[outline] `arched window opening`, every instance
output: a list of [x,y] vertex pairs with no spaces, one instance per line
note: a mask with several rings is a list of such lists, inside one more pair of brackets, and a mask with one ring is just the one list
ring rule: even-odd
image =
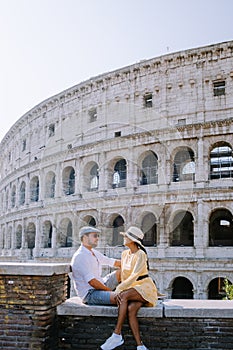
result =
[[7,210],[9,206],[9,193],[7,189],[5,200],[5,209]]
[[12,234],[12,227],[10,226],[7,231],[6,244],[6,248],[9,249],[11,248]]
[[67,219],[63,219],[59,227],[58,234],[58,245],[61,247],[72,247],[72,246],[73,238],[72,240],[73,232],[73,228],[71,220]]
[[68,167],[64,169],[63,174],[63,190],[65,195],[71,195],[75,193],[75,171],[73,167]]
[[16,204],[16,189],[15,185],[14,185],[11,192],[11,207],[14,208]]
[[210,179],[231,178],[233,177],[233,162],[232,149],[228,144],[224,143],[221,144],[213,148],[210,153]]
[[157,157],[153,152],[149,152],[149,154],[143,159],[142,163],[140,181],[140,185],[154,184],[158,183],[158,161]]
[[1,232],[0,239],[1,237],[0,246],[1,249],[5,248],[5,229],[3,228]]
[[183,277],[178,277],[173,281],[172,288],[172,299],[193,299],[193,286],[191,282],[187,278]]
[[19,224],[16,230],[16,238],[15,247],[16,249],[20,249],[22,246],[22,226],[20,225]]
[[116,217],[113,222],[113,240],[112,245],[123,245],[123,236],[119,234],[121,233],[119,232],[124,232],[124,221],[122,217],[120,215]]
[[35,240],[36,232],[36,228],[34,224],[35,223],[29,223],[28,227],[27,225],[26,236],[27,246],[30,250],[31,249],[35,248]]
[[39,180],[37,176],[33,177],[33,178],[30,183],[30,200],[33,202],[37,202],[39,199]]
[[90,188],[89,186],[90,191],[94,191],[98,190],[99,184],[99,174],[98,165],[96,164],[91,168],[90,173]]
[[156,220],[155,216],[151,213],[149,213],[143,218],[142,222],[142,226],[141,228],[144,233],[144,235],[143,244],[146,246],[156,246],[157,242],[157,229]]
[[56,178],[54,173],[53,172],[49,172],[46,177],[45,186],[45,198],[54,198],[55,196],[55,190]]
[[211,215],[209,223],[209,246],[233,246],[233,221],[231,212],[225,209],[219,209],[215,211],[214,211]]
[[96,221],[92,216],[88,222],[88,225],[91,226],[95,227],[96,225]]
[[125,159],[121,159],[115,164],[113,176],[112,182],[112,186],[113,188],[124,187],[126,186],[127,170],[126,165],[126,161]]
[[195,176],[195,170],[194,153],[191,149],[187,148],[184,148],[176,153],[174,160],[173,167],[173,182],[185,181],[190,180],[194,180]]
[[19,203],[20,205],[24,205],[25,204],[25,200],[26,186],[25,182],[23,181],[20,186],[19,197]]
[[52,225],[50,221],[46,221],[43,225],[43,233],[41,243],[41,247],[44,248],[51,248],[52,246],[52,235],[53,229]]
[[[215,300],[222,300],[225,296],[226,298],[226,293],[224,287],[225,287],[225,283],[224,282],[225,278],[221,277],[217,277],[210,282],[208,288],[208,299]],[[228,280],[229,284],[231,284],[230,280],[229,282]]]
[[171,246],[193,246],[194,242],[194,234],[193,221],[193,217],[191,213],[189,212],[182,211],[177,214],[176,215],[173,221],[173,230],[171,233]]

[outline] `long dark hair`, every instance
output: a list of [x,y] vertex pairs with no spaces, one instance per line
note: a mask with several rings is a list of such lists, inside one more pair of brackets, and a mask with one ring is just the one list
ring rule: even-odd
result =
[[147,252],[145,248],[142,244],[139,244],[138,242],[134,242],[138,245],[136,246],[143,251],[144,251],[145,255],[146,253],[147,259],[147,268],[149,272],[149,261]]

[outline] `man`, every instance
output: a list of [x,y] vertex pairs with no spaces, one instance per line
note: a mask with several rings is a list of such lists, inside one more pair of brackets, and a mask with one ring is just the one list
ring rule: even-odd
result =
[[97,247],[99,235],[101,231],[91,226],[86,226],[80,229],[79,236],[82,244],[72,257],[71,266],[75,290],[84,303],[89,304],[94,304],[98,305],[102,304],[106,305],[111,304],[116,304],[116,296],[113,291],[120,282],[120,269],[113,272],[102,278],[102,265],[113,267],[120,268],[121,264],[120,260],[107,257],[95,249]]

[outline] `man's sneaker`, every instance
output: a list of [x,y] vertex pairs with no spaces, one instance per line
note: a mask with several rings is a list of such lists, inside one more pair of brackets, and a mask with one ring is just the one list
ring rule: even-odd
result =
[[119,335],[115,333],[113,333],[105,342],[100,348],[103,350],[110,350],[114,349],[119,346],[123,344],[124,342],[122,335]]
[[147,349],[145,345],[139,345],[141,346],[137,346],[137,350],[149,350],[148,347]]

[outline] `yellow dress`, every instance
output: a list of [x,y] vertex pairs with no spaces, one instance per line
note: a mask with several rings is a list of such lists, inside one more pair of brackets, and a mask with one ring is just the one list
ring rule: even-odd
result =
[[143,250],[139,249],[136,253],[131,253],[130,248],[122,252],[121,261],[121,283],[117,286],[116,291],[117,294],[123,291],[128,289],[133,288],[148,302],[147,306],[155,306],[157,301],[157,289],[151,277],[147,277],[143,279],[136,281],[139,276],[148,275],[147,262],[147,256]]

